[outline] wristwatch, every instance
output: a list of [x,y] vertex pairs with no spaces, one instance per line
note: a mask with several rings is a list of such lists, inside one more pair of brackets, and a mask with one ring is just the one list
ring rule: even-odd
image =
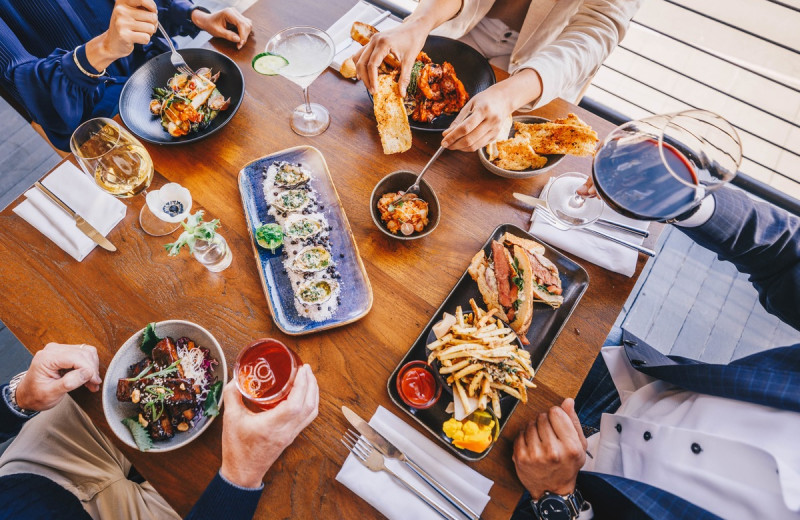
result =
[[566,495],[560,495],[546,491],[539,500],[531,500],[531,504],[534,516],[538,520],[574,520],[580,515],[584,504],[584,499],[576,488],[573,493]]
[[3,388],[3,398],[12,412],[19,417],[25,419],[29,419],[37,415],[40,412],[33,410],[27,410],[19,407],[16,401],[16,393],[17,387],[28,371],[25,371],[18,374],[12,378],[7,386]]

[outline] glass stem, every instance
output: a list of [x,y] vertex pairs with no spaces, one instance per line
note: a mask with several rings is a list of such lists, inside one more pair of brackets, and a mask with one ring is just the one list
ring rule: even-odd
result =
[[309,94],[308,89],[308,87],[304,87],[303,90],[304,99],[306,112],[306,117],[309,118],[313,117],[313,114],[311,106]]

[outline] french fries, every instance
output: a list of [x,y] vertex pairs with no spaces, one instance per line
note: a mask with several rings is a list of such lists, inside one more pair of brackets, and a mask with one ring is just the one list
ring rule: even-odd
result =
[[483,410],[490,404],[496,417],[501,418],[500,391],[504,392],[526,403],[528,389],[537,387],[531,380],[534,376],[529,353],[517,345],[515,333],[502,321],[496,317],[496,308],[488,312],[481,309],[472,298],[469,303],[473,312],[464,314],[460,306],[456,309],[455,322],[442,337],[427,345],[430,352],[428,362],[440,361],[440,373],[447,376],[447,382],[454,387],[454,394],[461,402],[465,410],[470,408],[469,398],[477,399],[478,407]]

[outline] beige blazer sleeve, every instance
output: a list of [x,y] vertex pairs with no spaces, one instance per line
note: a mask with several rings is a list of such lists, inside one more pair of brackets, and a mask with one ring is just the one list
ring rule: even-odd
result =
[[[584,0],[560,32],[544,45],[538,35],[547,38],[547,32],[557,21],[550,25],[545,20],[534,35],[521,35],[510,66],[510,74],[529,67],[537,71],[542,81],[542,93],[539,99],[522,108],[528,110],[546,104],[558,96],[574,102],[584,86],[592,77],[624,36],[631,20],[643,0]],[[559,15],[557,6],[548,17]]]
[[434,30],[431,34],[455,39],[459,39],[466,34],[480,22],[490,10],[496,0],[462,0],[462,5],[460,11],[451,19]]

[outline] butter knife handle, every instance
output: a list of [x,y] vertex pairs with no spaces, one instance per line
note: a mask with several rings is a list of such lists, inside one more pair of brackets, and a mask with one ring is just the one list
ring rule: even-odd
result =
[[440,483],[412,460],[406,456],[402,459],[414,472],[424,480],[443,497],[454,506],[458,508],[462,513],[472,520],[480,520],[480,516],[473,511],[468,506],[449,491]]
[[34,185],[47,196],[50,200],[56,204],[74,218],[77,214],[58,197],[54,194],[40,182],[38,180]]
[[393,472],[384,466],[384,470],[392,476],[406,488],[422,500],[429,506],[447,520],[458,520],[434,502],[423,493],[411,485],[398,475]]

